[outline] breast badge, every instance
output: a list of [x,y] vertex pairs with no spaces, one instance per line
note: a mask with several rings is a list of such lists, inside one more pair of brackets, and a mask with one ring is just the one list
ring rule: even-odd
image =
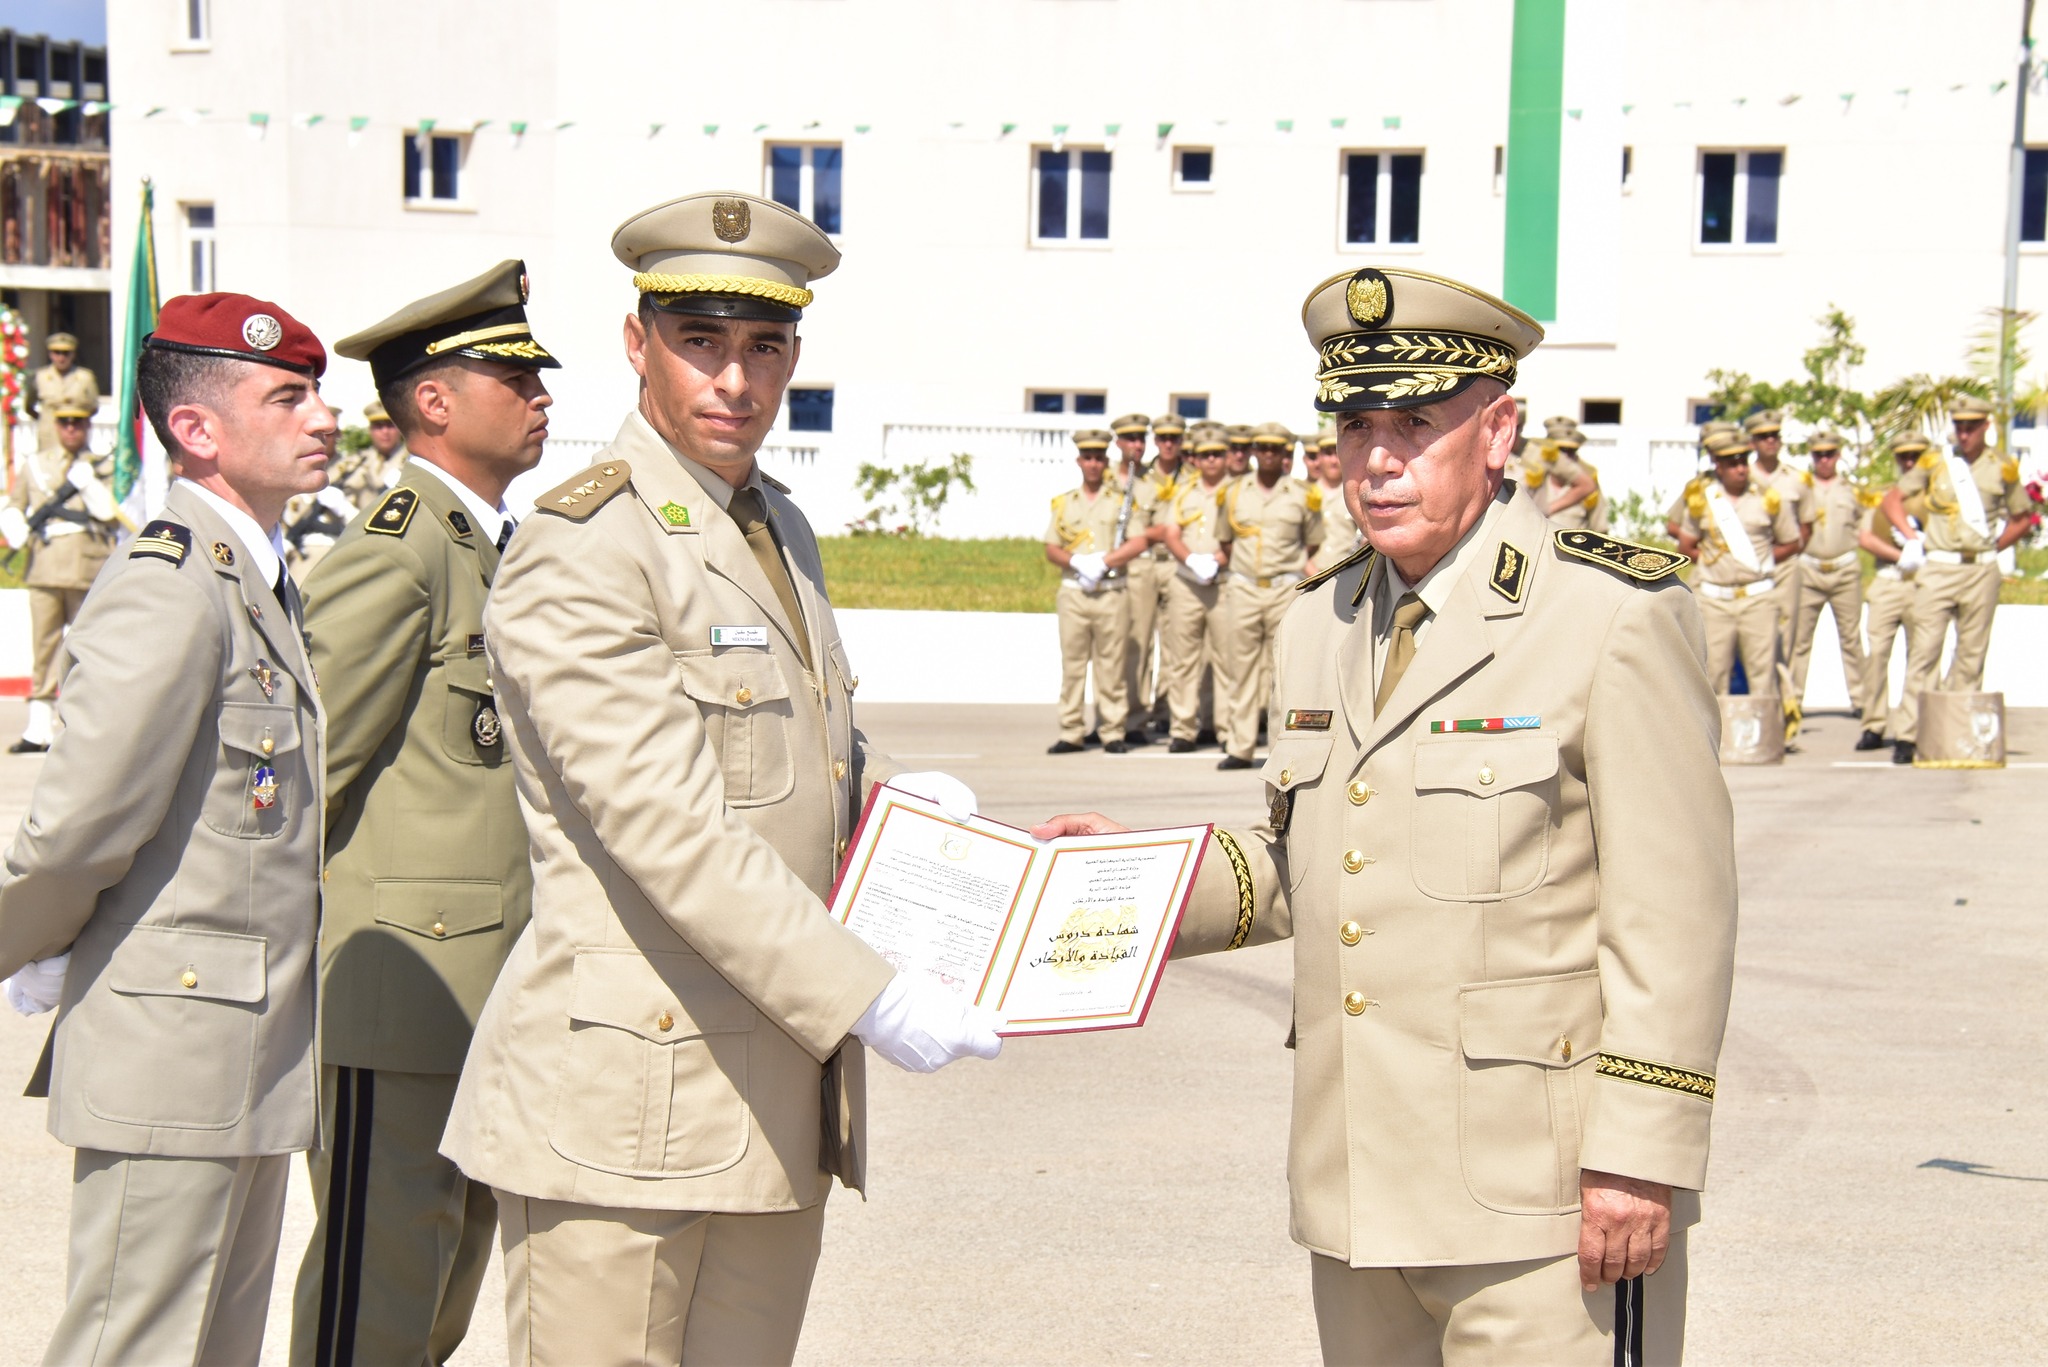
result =
[[1285,835],[1290,821],[1293,796],[1293,792],[1275,787],[1270,790],[1269,797],[1269,823],[1276,835]]
[[502,741],[502,724],[492,699],[481,699],[478,704],[473,720],[473,738],[480,749],[495,749]]
[[261,765],[254,771],[252,787],[253,810],[265,810],[275,807],[278,785],[274,769],[268,765]]
[[276,685],[274,672],[265,659],[259,658],[258,662],[247,671],[256,682],[266,698],[274,697]]

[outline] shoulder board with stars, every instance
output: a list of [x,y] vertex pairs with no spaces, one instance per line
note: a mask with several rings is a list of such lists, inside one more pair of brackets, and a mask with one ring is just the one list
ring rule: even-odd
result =
[[391,490],[374,509],[365,524],[365,531],[369,533],[403,536],[418,506],[419,494],[411,488],[400,486]]
[[1374,553],[1372,547],[1368,544],[1361,546],[1347,557],[1301,581],[1295,587],[1297,592],[1307,592],[1330,580],[1349,567],[1369,560]]
[[189,528],[170,520],[155,520],[146,525],[131,544],[129,551],[130,558],[154,558],[167,561],[175,566],[183,563],[190,550],[193,538]]
[[535,505],[536,511],[550,513],[578,523],[586,520],[630,482],[630,466],[624,460],[607,460],[585,470],[540,496]]
[[1643,583],[1657,582],[1668,577],[1688,563],[1687,557],[1670,551],[1620,540],[1587,531],[1564,529],[1555,532],[1554,541],[1559,550],[1572,557],[1601,565]]

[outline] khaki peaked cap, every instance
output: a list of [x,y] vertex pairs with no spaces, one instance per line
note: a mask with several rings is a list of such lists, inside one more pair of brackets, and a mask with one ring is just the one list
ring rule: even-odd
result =
[[634,271],[634,287],[660,311],[794,323],[814,298],[809,284],[836,269],[842,257],[830,238],[810,220],[776,202],[740,192],[704,192],[667,201],[630,217],[614,233],[611,246],[617,259]]
[[1539,322],[1495,296],[1453,280],[1403,268],[1368,267],[1330,277],[1310,293],[1302,309],[1303,323],[1319,357],[1317,411],[1334,412],[1413,407],[1450,399],[1484,376],[1513,387],[1517,364],[1539,344],[1544,334]]

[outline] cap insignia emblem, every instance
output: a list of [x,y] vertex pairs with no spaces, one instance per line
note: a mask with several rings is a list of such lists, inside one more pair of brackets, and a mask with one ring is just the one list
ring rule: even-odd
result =
[[736,199],[720,199],[713,202],[712,210],[712,223],[715,234],[722,242],[737,243],[747,238],[751,230],[751,208],[745,201]]
[[1374,328],[1390,316],[1392,305],[1392,293],[1391,282],[1380,270],[1368,267],[1357,271],[1346,290],[1347,307],[1351,317],[1361,328]]
[[523,305],[528,302],[530,295],[530,276],[522,269],[518,279],[520,303]]
[[275,349],[283,340],[283,329],[277,319],[267,314],[259,314],[249,316],[242,325],[242,334],[246,343],[253,349],[266,352]]
[[213,556],[217,563],[225,567],[231,567],[236,562],[233,550],[225,542],[214,542],[211,548]]

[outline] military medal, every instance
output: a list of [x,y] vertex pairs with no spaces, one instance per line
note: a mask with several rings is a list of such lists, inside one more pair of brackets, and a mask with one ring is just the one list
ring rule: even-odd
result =
[[1520,716],[1430,721],[1431,734],[1515,731],[1541,728],[1541,716],[1531,715]]
[[502,733],[501,721],[494,705],[494,700],[486,698],[479,701],[473,720],[473,734],[476,744],[482,749],[494,749],[500,744]]
[[261,765],[255,771],[252,791],[253,795],[253,809],[258,810],[266,810],[272,808],[275,804],[278,785],[274,769],[268,765]]
[[267,699],[275,696],[275,677],[266,659],[259,658],[257,664],[249,668],[248,673],[258,684]]
[[1274,787],[1269,798],[1269,823],[1276,834],[1285,835],[1291,814],[1292,799],[1293,794],[1289,791]]

